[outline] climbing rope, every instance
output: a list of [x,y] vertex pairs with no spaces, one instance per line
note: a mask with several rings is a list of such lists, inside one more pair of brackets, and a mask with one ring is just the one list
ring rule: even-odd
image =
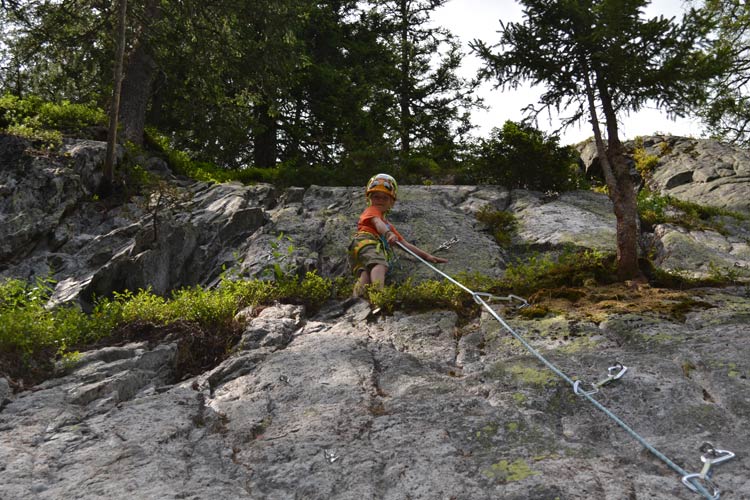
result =
[[380,235],[379,240],[383,250],[383,254],[384,254],[388,263],[386,276],[392,279],[394,275],[399,272],[403,269],[399,260],[398,256],[386,239],[384,235]]
[[[628,368],[619,363],[609,368],[607,378],[597,383],[591,384],[592,389],[587,391],[582,389],[580,380],[574,381],[529,344],[524,338],[513,330],[494,309],[490,307],[483,297],[496,298],[489,294],[475,292],[421,258],[401,243],[397,242],[400,247],[437,273],[471,295],[474,301],[485,308],[500,324],[534,356],[561,379],[571,385],[575,394],[583,397],[615,422],[652,454],[661,460],[682,477],[682,483],[692,491],[700,494],[710,500],[718,500],[720,496],[720,490],[713,482],[711,478],[711,467],[735,457],[731,451],[715,449],[710,443],[704,443],[699,450],[705,453],[700,457],[704,465],[700,473],[689,473],[655,448],[618,417],[593,397],[600,387],[623,376]],[[508,296],[520,299],[527,305],[526,301],[514,296]]]

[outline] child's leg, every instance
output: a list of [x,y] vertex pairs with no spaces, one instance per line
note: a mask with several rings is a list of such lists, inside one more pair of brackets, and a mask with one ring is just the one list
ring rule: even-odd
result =
[[364,268],[359,274],[358,280],[354,287],[353,292],[353,297],[361,297],[364,293],[367,286],[371,282],[369,274]]
[[370,281],[379,288],[382,288],[385,284],[385,280],[388,269],[388,267],[381,264],[377,264],[373,266],[370,272]]

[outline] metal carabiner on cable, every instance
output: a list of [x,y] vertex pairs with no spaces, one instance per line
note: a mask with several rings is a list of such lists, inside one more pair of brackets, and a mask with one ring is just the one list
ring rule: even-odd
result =
[[717,465],[735,457],[735,454],[731,451],[714,448],[712,444],[708,442],[704,442],[701,446],[699,450],[705,453],[701,457],[701,461],[706,464]]
[[702,481],[712,489],[712,500],[717,500],[720,496],[720,491],[711,480],[711,469],[713,465],[717,465],[735,457],[733,452],[726,450],[717,449],[709,442],[704,442],[699,449],[702,452],[701,459],[704,465],[700,473],[687,474],[682,477],[682,481],[691,491],[698,492],[694,481]]
[[617,362],[612,366],[608,367],[608,376],[604,379],[592,385],[597,388],[598,388],[612,381],[620,379],[627,371],[628,367],[623,365],[619,362]]
[[510,294],[506,296],[502,297],[498,296],[485,292],[474,292],[473,294],[475,302],[478,302],[475,297],[483,297],[487,300],[496,300],[512,302],[514,299],[522,303],[516,307],[519,309],[531,306],[530,305],[527,300],[523,298],[516,295]]
[[682,477],[682,483],[695,493],[700,493],[698,489],[692,481],[700,480],[705,484],[704,489],[711,494],[710,500],[718,500],[720,497],[721,491],[709,477],[703,476],[699,473],[692,474],[688,474]]
[[451,246],[460,241],[458,237],[456,236],[455,236],[449,240],[447,240],[440,244],[432,253],[434,253],[440,250],[446,250],[450,248]]
[[584,395],[589,396],[598,393],[598,388],[595,384],[591,384],[592,389],[588,391],[582,390],[581,386],[583,382],[580,380],[576,380],[573,386],[573,390],[576,395],[582,396]]

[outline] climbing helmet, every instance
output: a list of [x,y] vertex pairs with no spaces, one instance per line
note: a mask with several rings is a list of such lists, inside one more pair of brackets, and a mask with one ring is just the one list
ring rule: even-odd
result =
[[391,196],[395,201],[397,197],[398,186],[394,178],[387,174],[380,173],[372,177],[368,182],[366,188],[366,198],[373,192],[378,191],[383,192]]

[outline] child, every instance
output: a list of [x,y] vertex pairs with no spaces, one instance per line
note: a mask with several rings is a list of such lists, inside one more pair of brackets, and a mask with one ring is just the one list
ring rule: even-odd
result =
[[384,240],[388,246],[394,245],[397,241],[423,259],[433,263],[446,263],[446,259],[436,257],[407,242],[386,219],[387,214],[393,206],[397,198],[398,187],[394,178],[386,174],[377,174],[371,178],[367,184],[365,194],[368,201],[368,206],[360,216],[357,227],[357,232],[349,248],[349,261],[353,274],[359,278],[354,288],[354,297],[362,296],[368,284],[373,284],[379,287],[383,287],[388,269],[388,262]]

